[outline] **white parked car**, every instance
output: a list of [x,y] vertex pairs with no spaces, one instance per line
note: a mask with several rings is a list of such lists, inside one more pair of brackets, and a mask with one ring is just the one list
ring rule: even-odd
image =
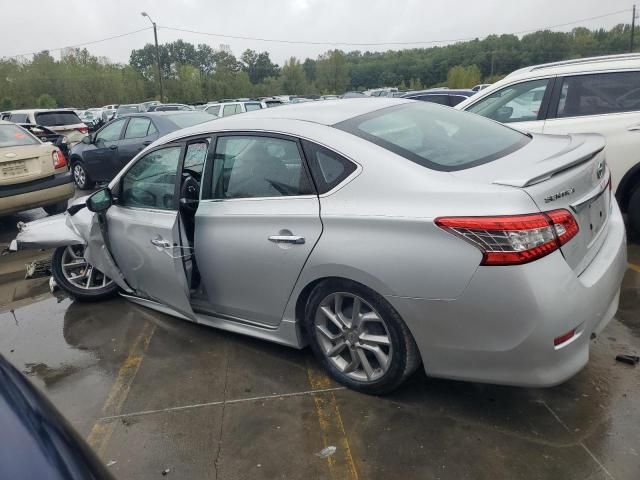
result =
[[13,123],[37,125],[41,125],[46,127],[59,134],[66,136],[68,144],[73,144],[81,142],[88,134],[88,127],[78,116],[73,110],[67,109],[27,109],[23,110],[12,110],[7,120]]
[[599,133],[605,136],[607,158],[612,174],[613,187],[622,211],[627,213],[631,228],[640,234],[640,53],[579,59],[527,67],[516,71],[461,103],[456,108],[475,113],[526,131],[549,134]]
[[225,117],[245,112],[259,110],[267,107],[261,101],[237,101],[233,102],[215,103],[208,104],[203,111],[218,117]]

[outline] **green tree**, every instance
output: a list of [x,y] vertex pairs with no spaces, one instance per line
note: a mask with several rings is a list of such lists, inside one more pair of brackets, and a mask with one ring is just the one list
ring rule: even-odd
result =
[[57,107],[57,103],[56,101],[51,95],[47,94],[43,94],[38,97],[36,104],[38,108],[43,108],[47,109],[51,108],[55,108]]
[[13,110],[14,108],[14,103],[12,99],[8,97],[4,97],[0,103],[0,111],[4,111]]
[[287,94],[297,95],[306,93],[307,85],[306,78],[300,61],[294,57],[290,57],[283,65],[281,74],[283,91]]
[[336,49],[328,52],[319,57],[315,67],[316,73],[316,80],[318,88],[324,92],[337,94],[345,91],[350,82],[349,71],[349,67],[346,55],[340,50]]
[[481,74],[479,68],[475,65],[471,65],[466,67],[458,65],[449,70],[447,77],[447,85],[451,88],[469,88],[481,82]]

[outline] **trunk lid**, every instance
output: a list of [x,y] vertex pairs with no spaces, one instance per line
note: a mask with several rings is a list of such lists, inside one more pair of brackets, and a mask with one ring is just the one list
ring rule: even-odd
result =
[[528,194],[541,212],[565,208],[573,215],[579,226],[578,234],[560,248],[566,261],[578,275],[589,265],[603,244],[607,231],[612,199],[609,184],[610,172],[606,165],[604,152],[605,142],[602,136],[595,134],[578,134],[569,136],[534,135],[532,141],[517,152],[485,165],[453,173],[473,180],[507,186],[520,189]]
[[27,145],[7,147],[0,148],[0,185],[9,185],[26,182],[40,178],[49,176],[54,173],[52,154],[54,149],[52,145],[39,143],[36,145]]

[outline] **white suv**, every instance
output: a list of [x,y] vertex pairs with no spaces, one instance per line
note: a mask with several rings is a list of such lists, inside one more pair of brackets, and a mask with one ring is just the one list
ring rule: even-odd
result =
[[606,136],[607,160],[612,173],[613,185],[621,209],[627,213],[631,228],[640,235],[640,54],[625,54],[572,60],[528,67],[515,71],[502,80],[479,92],[455,107],[528,131],[549,134],[586,133],[595,132]]
[[218,117],[224,117],[255,110],[258,110],[266,107],[261,101],[235,101],[233,102],[210,103],[205,106],[204,111]]

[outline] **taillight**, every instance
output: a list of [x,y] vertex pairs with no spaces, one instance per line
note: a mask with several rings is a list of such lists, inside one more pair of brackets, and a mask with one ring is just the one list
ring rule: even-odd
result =
[[440,217],[435,219],[436,225],[457,236],[477,247],[483,254],[482,265],[512,265],[528,263],[543,257],[556,250],[566,243],[578,233],[579,227],[573,216],[568,210],[560,209],[548,212],[532,214],[505,216],[479,217]]
[[89,133],[88,132],[88,127],[84,126],[85,127],[81,127],[77,129],[80,133],[85,134]]
[[55,149],[52,154],[53,165],[54,169],[58,169],[66,166],[67,165],[65,157],[59,149]]

